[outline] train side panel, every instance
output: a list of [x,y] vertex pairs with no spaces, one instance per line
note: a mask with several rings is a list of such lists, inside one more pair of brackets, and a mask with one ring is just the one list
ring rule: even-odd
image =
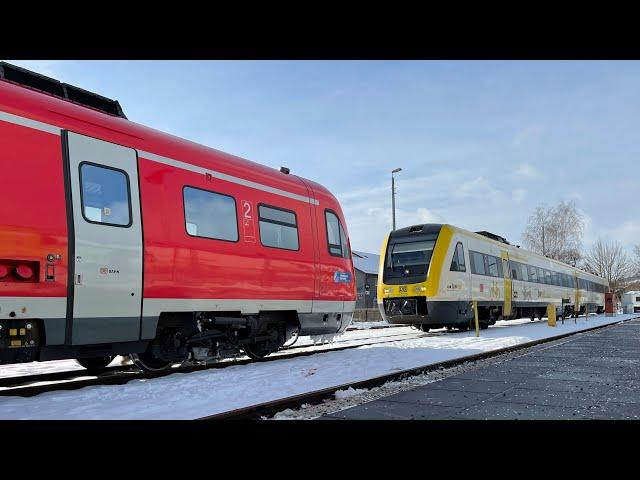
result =
[[[10,273],[0,281],[0,317],[6,325],[13,325],[19,329],[24,327],[24,319],[35,319],[43,321],[39,326],[45,330],[11,339],[22,343],[37,342],[39,336],[50,345],[59,345],[65,342],[65,321],[67,304],[68,244],[62,156],[60,144],[60,135],[35,128],[29,128],[8,121],[0,115],[0,161],[2,201],[0,207],[0,262]],[[33,269],[33,276],[26,281],[16,276],[14,269],[23,263]]]

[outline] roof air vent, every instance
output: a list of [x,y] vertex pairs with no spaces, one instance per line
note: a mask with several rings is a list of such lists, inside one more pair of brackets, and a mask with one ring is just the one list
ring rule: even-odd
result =
[[505,238],[487,231],[479,231],[474,233],[481,235],[482,235],[486,237],[505,244],[510,245],[510,244]]
[[0,62],[0,78],[7,81],[45,93],[88,107],[101,111],[105,113],[127,119],[119,103],[119,102],[59,81],[17,66],[4,62]]
[[290,169],[286,167],[282,166],[279,169],[280,172],[285,174],[289,174],[290,173]]
[[410,227],[409,232],[411,233],[416,232],[420,232],[423,230],[423,226],[421,225],[416,225],[418,226],[414,226]]

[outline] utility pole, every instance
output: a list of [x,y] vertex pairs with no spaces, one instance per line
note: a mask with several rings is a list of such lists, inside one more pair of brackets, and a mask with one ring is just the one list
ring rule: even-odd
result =
[[543,223],[542,230],[542,255],[545,256],[545,227]]
[[392,214],[393,230],[397,229],[396,228],[395,206],[395,185],[394,174],[399,172],[403,169],[401,168],[397,168],[393,170],[392,171]]

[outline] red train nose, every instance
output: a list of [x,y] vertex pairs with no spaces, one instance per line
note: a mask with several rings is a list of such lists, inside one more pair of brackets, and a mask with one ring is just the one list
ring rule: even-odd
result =
[[18,277],[24,280],[26,280],[30,279],[33,275],[33,269],[27,265],[21,264],[15,270]]

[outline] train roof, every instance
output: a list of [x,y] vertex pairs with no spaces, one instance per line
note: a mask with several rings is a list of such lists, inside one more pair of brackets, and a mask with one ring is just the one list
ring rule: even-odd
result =
[[315,193],[327,200],[335,201],[335,197],[322,185],[294,174],[287,174],[273,168],[136,123],[121,116],[104,112],[52,94],[0,78],[0,110],[8,113],[79,133],[100,138],[110,142],[127,146],[193,165],[216,170],[226,174],[245,178],[306,197],[308,196],[307,185],[312,186]]

